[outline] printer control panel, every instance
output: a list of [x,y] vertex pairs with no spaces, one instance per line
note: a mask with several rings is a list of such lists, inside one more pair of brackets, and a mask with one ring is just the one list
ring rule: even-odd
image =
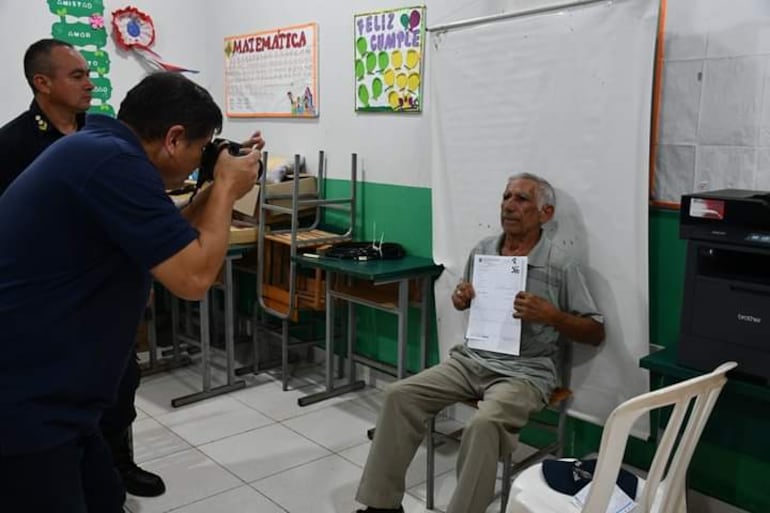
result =
[[744,239],[747,242],[755,244],[766,245],[770,248],[770,233],[752,232],[746,235]]

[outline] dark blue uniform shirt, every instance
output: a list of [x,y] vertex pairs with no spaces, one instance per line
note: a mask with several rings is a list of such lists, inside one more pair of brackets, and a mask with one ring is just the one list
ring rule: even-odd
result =
[[96,430],[101,411],[114,400],[119,380],[132,350],[135,331],[148,297],[151,279],[148,270],[180,251],[197,237],[197,232],[180,214],[165,193],[159,173],[149,161],[136,136],[126,125],[107,116],[91,115],[83,129],[52,144],[12,184],[0,198],[0,278],[0,454],[19,454],[56,446]]
[[[29,109],[18,116],[0,128],[0,196],[23,170],[46,148],[54,142],[64,136],[48,119],[33,99]],[[78,114],[76,119],[79,130],[85,123],[85,114]]]

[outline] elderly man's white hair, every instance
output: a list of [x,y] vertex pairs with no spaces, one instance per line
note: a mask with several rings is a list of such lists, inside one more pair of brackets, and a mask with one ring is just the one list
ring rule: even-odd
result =
[[555,191],[549,182],[545,179],[535,174],[524,172],[515,174],[509,177],[508,181],[509,185],[513,181],[521,179],[527,179],[536,182],[537,186],[537,202],[538,208],[542,208],[548,205],[555,207]]

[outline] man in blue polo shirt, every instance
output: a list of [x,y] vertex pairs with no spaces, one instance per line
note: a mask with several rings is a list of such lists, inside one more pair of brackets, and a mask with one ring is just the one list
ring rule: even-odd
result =
[[223,115],[207,91],[179,74],[159,73],[147,76],[125,96],[116,119],[91,115],[83,129],[52,144],[13,182],[0,199],[0,218],[12,221],[0,224],[0,464],[0,496],[7,511],[74,513],[121,513],[125,493],[99,429],[100,414],[114,399],[127,362],[133,355],[133,337],[148,296],[152,276],[181,299],[200,299],[216,278],[226,252],[233,203],[251,189],[256,180],[259,151],[238,158],[221,151],[215,167],[215,183],[179,213],[164,191],[179,185],[200,162],[202,149],[220,129]]

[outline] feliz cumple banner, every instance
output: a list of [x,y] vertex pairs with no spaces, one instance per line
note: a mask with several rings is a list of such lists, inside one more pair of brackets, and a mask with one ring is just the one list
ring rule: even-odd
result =
[[354,16],[355,52],[355,81],[356,111],[377,112],[422,112],[422,67],[423,45],[425,34],[425,7],[409,7]]

